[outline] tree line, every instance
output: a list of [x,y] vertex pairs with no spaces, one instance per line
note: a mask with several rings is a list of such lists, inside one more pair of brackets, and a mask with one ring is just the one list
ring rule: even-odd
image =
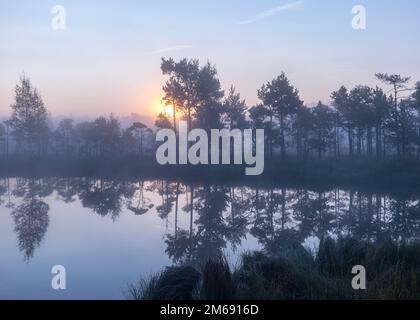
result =
[[[99,116],[96,120],[77,123],[72,119],[66,118],[59,122],[56,128],[51,125],[48,112],[36,88],[33,87],[29,78],[22,76],[15,89],[15,102],[12,106],[12,117],[0,126],[0,140],[3,146],[3,153],[7,155],[12,154],[39,156],[69,155],[90,157],[113,156],[117,154],[132,155],[143,155],[147,153],[152,137],[152,130],[142,123],[135,122],[127,128],[122,128],[117,118],[111,114],[108,118]],[[10,140],[14,141],[14,149],[12,150]]]
[[[78,123],[71,119],[63,119],[55,129],[49,122],[48,112],[39,93],[26,76],[22,76],[15,89],[15,98],[10,119],[0,125],[0,140],[4,154],[47,155],[70,155],[94,157],[121,155],[152,156],[155,148],[154,133],[158,128],[172,128],[176,132],[179,119],[187,121],[189,130],[195,128],[210,129],[239,129],[252,128],[265,129],[266,156],[271,159],[276,158],[296,157],[300,159],[319,158],[339,159],[343,157],[385,159],[389,157],[407,158],[411,157],[420,158],[420,81],[413,87],[409,86],[411,78],[395,74],[377,73],[376,78],[384,88],[358,85],[353,88],[342,86],[332,93],[329,103],[320,102],[314,106],[307,106],[301,99],[298,90],[290,82],[285,73],[266,83],[257,92],[259,103],[249,107],[233,85],[226,93],[222,89],[216,67],[209,62],[203,65],[196,59],[189,60],[185,58],[178,61],[162,58],[161,69],[167,80],[163,87],[165,104],[172,109],[171,115],[166,112],[160,113],[155,122],[155,129],[137,121],[127,128],[122,128],[117,118],[112,115],[108,118],[100,117],[95,120]],[[14,147],[11,152],[9,138],[13,139]]]

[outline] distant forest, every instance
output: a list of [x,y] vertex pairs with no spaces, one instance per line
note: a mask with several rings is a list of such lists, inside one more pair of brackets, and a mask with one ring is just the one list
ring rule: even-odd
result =
[[163,87],[164,93],[163,102],[173,110],[170,114],[164,112],[158,115],[153,129],[138,121],[123,129],[116,116],[100,117],[95,120],[77,123],[71,119],[64,119],[55,128],[50,124],[48,111],[39,93],[28,77],[22,76],[15,89],[15,101],[11,106],[11,118],[0,125],[0,154],[4,157],[12,156],[45,157],[64,156],[97,158],[124,156],[153,157],[156,146],[154,136],[158,128],[176,128],[180,119],[187,121],[190,128],[215,129],[238,129],[252,128],[265,129],[266,159],[355,159],[365,158],[381,160],[389,158],[396,159],[420,158],[420,81],[413,87],[409,86],[411,78],[395,74],[379,73],[375,75],[382,88],[359,85],[353,88],[340,87],[331,94],[331,103],[320,102],[314,107],[305,106],[299,95],[299,91],[292,85],[284,73],[263,85],[257,92],[260,103],[249,107],[233,86],[226,93],[222,90],[216,68],[209,62],[202,66],[197,59],[176,61],[162,58],[161,71],[168,78]]

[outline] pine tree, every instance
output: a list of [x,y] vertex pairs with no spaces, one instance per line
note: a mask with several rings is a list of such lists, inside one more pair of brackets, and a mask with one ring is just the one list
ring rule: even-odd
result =
[[37,90],[33,87],[29,78],[22,76],[19,83],[15,88],[15,102],[11,107],[13,111],[12,116],[9,122],[13,135],[16,139],[18,150],[24,153],[35,154],[40,155],[46,148],[46,142],[49,131],[47,123],[47,112],[42,99]]

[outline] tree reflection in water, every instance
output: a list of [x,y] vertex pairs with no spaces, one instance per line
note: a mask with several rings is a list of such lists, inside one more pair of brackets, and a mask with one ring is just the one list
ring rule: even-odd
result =
[[155,214],[166,223],[165,238],[166,252],[174,263],[182,263],[199,264],[211,257],[217,256],[228,248],[235,250],[240,247],[244,239],[253,236],[267,253],[274,254],[286,246],[303,243],[310,238],[322,239],[328,236],[348,236],[373,242],[388,239],[405,242],[418,238],[420,229],[420,206],[419,197],[411,195],[406,196],[398,195],[390,196],[375,192],[363,192],[352,190],[318,190],[212,185],[196,185],[164,180],[148,181],[131,181],[85,178],[66,178],[20,179],[0,179],[0,205],[11,209],[19,248],[28,260],[33,256],[36,248],[40,246],[49,225],[49,205],[44,201],[46,197],[55,195],[55,201],[62,201],[68,203],[79,201],[82,206],[103,217],[109,217],[116,222],[123,212],[134,213],[140,220],[143,215]]
[[49,223],[49,214],[48,216],[49,205],[42,201],[42,196],[48,194],[42,181],[34,180],[19,180],[16,184],[16,188],[13,193],[22,197],[22,203],[14,207],[11,214],[15,225],[14,230],[17,234],[19,250],[23,252],[25,260],[29,261],[34,255],[35,249],[39,247],[47,231]]

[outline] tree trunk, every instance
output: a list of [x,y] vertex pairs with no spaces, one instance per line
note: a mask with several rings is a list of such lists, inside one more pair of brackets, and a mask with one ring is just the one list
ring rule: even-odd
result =
[[173,127],[175,134],[176,135],[177,135],[176,122],[176,106],[174,102],[172,102],[173,106]]
[[368,156],[371,157],[372,157],[373,151],[373,140],[372,129],[373,128],[369,127],[367,129],[367,146]]
[[269,142],[269,153],[270,161],[273,157],[273,116],[274,115],[270,114],[270,125]]
[[376,146],[376,156],[378,160],[381,158],[381,146],[382,148],[381,141],[381,133],[380,124],[377,124],[375,131],[376,137],[375,148]]
[[353,146],[353,132],[352,132],[353,130],[351,126],[348,129],[348,136],[349,152],[349,156],[352,157],[353,157],[354,153]]
[[281,130],[280,134],[281,150],[281,154],[282,160],[285,160],[286,156],[285,144],[284,127],[284,116],[282,112],[280,115],[280,130]]
[[320,129],[318,131],[318,138],[319,142],[318,151],[318,159],[321,159],[322,157],[322,144],[321,146],[322,141],[321,141],[322,139]]
[[190,239],[192,242],[193,225],[193,207],[194,189],[192,185],[191,184],[190,203]]
[[357,155],[360,157],[362,154],[362,130],[359,126],[359,128],[357,128]]
[[282,198],[281,196],[282,205],[281,209],[282,217],[281,224],[282,222],[281,230],[283,231],[285,230],[286,218],[286,190],[284,187],[282,190]]
[[175,239],[177,238],[178,228],[178,212],[179,194],[179,188],[180,184],[181,183],[177,182],[176,194],[175,209]]

